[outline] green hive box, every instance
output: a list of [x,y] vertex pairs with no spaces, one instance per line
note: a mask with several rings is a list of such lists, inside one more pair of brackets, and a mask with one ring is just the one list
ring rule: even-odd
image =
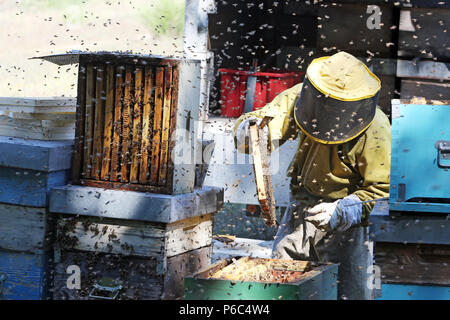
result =
[[292,282],[282,283],[255,281],[237,281],[211,278],[212,275],[218,271],[233,263],[232,259],[227,259],[218,262],[206,268],[191,276],[185,277],[185,292],[184,299],[189,300],[278,300],[337,300],[337,283],[338,265],[329,263],[318,263],[308,271],[304,272],[299,279]]

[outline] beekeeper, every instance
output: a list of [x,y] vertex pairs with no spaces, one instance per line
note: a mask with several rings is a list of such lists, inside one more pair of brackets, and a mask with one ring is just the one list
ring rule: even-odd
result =
[[359,60],[344,51],[330,56],[316,59],[308,66],[304,82],[284,91],[262,109],[242,115],[236,122],[234,131],[236,146],[240,152],[248,152],[248,128],[252,121],[260,123],[265,116],[271,117],[266,134],[273,148],[288,140],[295,140],[298,136],[298,147],[287,173],[291,180],[291,203],[282,216],[273,246],[273,258],[313,260],[339,263],[338,295],[340,299],[372,299],[372,287],[369,280],[372,274],[373,250],[368,231],[368,217],[375,203],[366,201],[389,196],[389,186],[391,137],[389,119],[377,106],[381,85],[380,80]]

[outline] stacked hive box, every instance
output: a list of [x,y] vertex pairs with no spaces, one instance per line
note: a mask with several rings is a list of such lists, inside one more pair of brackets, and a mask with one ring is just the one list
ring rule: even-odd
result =
[[198,145],[196,120],[199,112],[200,86],[200,62],[138,55],[102,53],[79,53],[72,55],[62,55],[43,58],[60,64],[78,62],[79,68],[77,123],[76,127],[72,185],[52,189],[50,201],[50,211],[58,216],[55,255],[54,299],[87,299],[94,298],[115,299],[172,299],[183,297],[183,275],[194,272],[210,263],[213,215],[222,203],[223,190],[215,188],[194,189],[196,154]]
[[47,140],[73,140],[75,129],[75,112],[76,102],[74,98],[28,98],[0,97],[0,135],[17,137],[26,139]]
[[337,281],[338,265],[330,263],[318,263],[296,260],[267,259],[243,257],[239,259],[226,259],[218,262],[185,279],[185,300],[227,300],[231,299],[248,300],[286,300],[332,300],[337,298]]
[[[119,299],[174,299],[183,297],[183,275],[195,272],[210,264],[213,213],[217,211],[222,200],[222,190],[215,188],[205,188],[191,193],[173,196],[129,191],[111,190],[90,187],[74,186],[67,186],[52,189],[50,211],[59,213],[57,238],[55,250],[55,270],[54,299],[88,299],[94,296],[106,298],[116,295],[111,293],[117,291]],[[76,288],[70,286],[72,267],[80,268],[80,286]],[[97,290],[100,286],[107,287],[108,290]]]
[[48,193],[51,187],[66,184],[71,163],[72,141],[42,141],[0,136],[0,299],[44,299],[48,297],[47,287],[51,273],[51,253],[50,249],[52,238],[52,222],[48,214]]

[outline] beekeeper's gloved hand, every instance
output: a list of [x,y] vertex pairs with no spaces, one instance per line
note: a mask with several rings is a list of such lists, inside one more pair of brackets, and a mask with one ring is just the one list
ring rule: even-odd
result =
[[325,231],[331,231],[335,230],[340,231],[344,231],[348,229],[352,226],[361,223],[362,211],[362,201],[355,195],[351,195],[331,203],[321,203],[307,210],[305,220],[310,222],[315,225],[319,229]]
[[[246,148],[249,144],[250,130],[249,131],[250,125],[251,123],[255,123],[259,126],[261,124],[262,120],[261,118],[255,117],[248,117],[241,122],[236,130],[236,147],[239,152],[245,153]],[[264,131],[266,138],[268,138],[268,128],[269,127],[265,126]]]

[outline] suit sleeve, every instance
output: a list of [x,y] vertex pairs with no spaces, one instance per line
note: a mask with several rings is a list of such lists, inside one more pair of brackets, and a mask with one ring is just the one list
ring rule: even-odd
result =
[[[293,114],[296,101],[301,90],[301,83],[291,88],[284,91],[280,94],[271,102],[264,107],[258,110],[244,114],[236,120],[233,132],[235,145],[237,148],[236,132],[238,127],[242,121],[250,117],[256,117],[262,119],[267,116],[274,118],[269,123],[269,139],[272,143],[272,151],[274,146],[283,144],[287,140],[295,139],[298,133]],[[245,152],[248,153],[248,144],[245,147]]]
[[[387,118],[379,122],[382,124],[374,128],[369,128],[362,142],[362,150],[356,156],[358,170],[362,178],[362,182],[358,190],[354,194],[358,196],[361,201],[372,200],[389,196],[390,176],[390,164],[391,138],[390,125]],[[363,203],[363,220],[367,219],[376,202]]]

